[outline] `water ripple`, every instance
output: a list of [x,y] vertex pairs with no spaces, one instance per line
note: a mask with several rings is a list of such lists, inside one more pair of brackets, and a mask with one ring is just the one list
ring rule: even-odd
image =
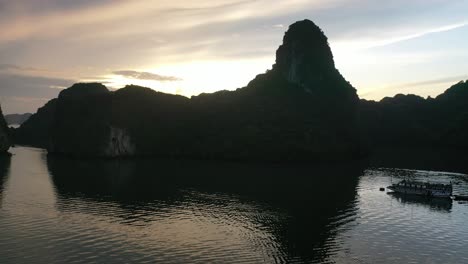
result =
[[[41,150],[26,148],[13,148],[15,156],[10,161],[0,162],[0,263],[443,263],[468,263],[466,220],[468,216],[468,204],[400,197],[382,192],[378,189],[405,178],[455,183],[453,191],[461,194],[468,193],[468,178],[462,174],[378,168],[365,170],[338,166],[325,168],[278,167],[224,164],[160,164],[158,168],[163,176],[154,176],[154,163],[90,163],[49,160]],[[227,181],[219,181],[218,177],[224,177]]]

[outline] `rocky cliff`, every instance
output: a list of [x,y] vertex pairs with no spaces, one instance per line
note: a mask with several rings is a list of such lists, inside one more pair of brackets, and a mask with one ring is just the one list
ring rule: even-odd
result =
[[217,159],[266,160],[317,160],[344,159],[358,157],[372,150],[390,147],[420,148],[425,147],[466,151],[468,146],[468,82],[459,82],[437,97],[425,99],[415,95],[399,95],[376,102],[359,99],[354,88],[347,82],[335,67],[332,54],[327,38],[320,28],[307,19],[291,25],[283,38],[283,42],[276,52],[276,61],[271,70],[259,75],[245,87],[232,91],[223,91],[186,98],[181,96],[160,93],[144,87],[130,86],[111,92],[103,85],[96,83],[76,84],[60,93],[59,97],[50,101],[13,133],[16,143],[44,147],[51,153],[79,156],[114,157],[148,155],[167,157],[183,157]]
[[10,137],[8,128],[1,109],[0,107],[0,155],[3,154],[5,154],[8,150],[10,146]]
[[[326,36],[312,21],[304,20],[291,25],[283,38],[283,42],[276,52],[276,62],[271,70],[259,75],[245,87],[232,92],[223,91],[212,94],[203,94],[191,99],[191,105],[196,108],[201,120],[198,124],[214,135],[224,135],[224,137],[197,137],[190,141],[194,148],[208,156],[253,157],[285,160],[312,159],[335,159],[361,155],[362,151],[357,126],[357,115],[358,97],[354,88],[343,78],[334,65],[333,58]],[[203,135],[204,130],[197,132]]]
[[355,90],[341,75],[335,67],[332,54],[327,39],[322,30],[309,20],[303,20],[290,26],[276,54],[276,62],[271,70],[259,75],[246,86],[235,91],[222,91],[211,94],[201,94],[190,99],[180,96],[160,93],[144,87],[129,86],[111,93],[102,84],[77,84],[61,92],[58,98],[32,116],[15,134],[25,143],[34,133],[34,122],[45,120],[38,126],[43,133],[37,142],[46,145],[50,153],[59,153],[68,155],[116,157],[120,156],[153,155],[168,157],[185,157],[223,159],[294,160],[340,159],[354,157],[362,154],[357,124],[358,97]]

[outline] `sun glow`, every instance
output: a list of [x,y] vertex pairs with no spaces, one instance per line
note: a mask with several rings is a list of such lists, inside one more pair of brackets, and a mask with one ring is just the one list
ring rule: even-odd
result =
[[139,69],[141,71],[153,73],[168,76],[174,76],[181,79],[174,81],[162,81],[132,78],[113,74],[104,77],[107,79],[106,85],[111,88],[121,88],[127,85],[132,84],[151,88],[155,90],[167,93],[183,95],[189,97],[193,95],[197,95],[204,92],[209,93],[224,89],[228,90],[232,90],[246,86],[257,74],[263,73],[270,68],[274,61],[271,57],[261,59],[242,60],[232,61],[195,61],[187,63],[175,64]]

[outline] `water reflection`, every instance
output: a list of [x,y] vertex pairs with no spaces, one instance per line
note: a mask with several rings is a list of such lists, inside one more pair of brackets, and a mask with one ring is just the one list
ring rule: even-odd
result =
[[436,211],[450,213],[452,209],[452,205],[453,203],[451,199],[441,198],[431,198],[422,196],[412,195],[408,195],[389,192],[388,195],[396,200],[401,203],[404,204],[414,205],[424,207]]
[[339,227],[355,219],[356,187],[363,171],[361,166],[354,164],[329,164],[318,166],[290,166],[188,161],[140,160],[102,161],[76,160],[48,157],[47,163],[57,194],[57,209],[64,213],[79,215],[86,220],[87,227],[107,225],[111,229],[126,230],[125,247],[141,248],[140,253],[153,260],[168,262],[197,262],[216,261],[239,262],[297,262],[326,260],[334,246],[334,237]]
[[463,174],[428,171],[384,169],[363,169],[352,164],[328,164],[304,166],[290,166],[189,161],[142,160],[138,161],[80,161],[48,157],[43,150],[20,147],[12,149],[11,164],[1,165],[3,187],[0,214],[0,250],[0,263],[262,263],[351,263],[468,263],[466,218],[468,205],[455,203],[451,205],[394,197],[378,190],[396,181],[408,178],[419,181],[454,182],[454,194],[466,194],[468,189],[468,176]]
[[414,148],[395,148],[381,149],[373,153],[369,160],[371,166],[377,168],[381,167],[388,168],[394,168],[415,169],[419,170],[453,172],[468,173],[468,154],[463,151],[443,150],[429,147],[420,149]]
[[10,163],[11,159],[10,156],[0,156],[0,209],[2,206],[3,194],[4,190],[4,186],[7,180],[7,175],[10,167]]

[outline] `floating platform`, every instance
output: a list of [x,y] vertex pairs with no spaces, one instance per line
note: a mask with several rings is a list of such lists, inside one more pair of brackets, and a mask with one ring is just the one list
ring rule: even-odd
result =
[[453,189],[451,184],[445,184],[424,182],[410,181],[404,180],[400,182],[387,187],[389,189],[397,193],[417,195],[425,196],[430,197],[447,198],[451,198]]

